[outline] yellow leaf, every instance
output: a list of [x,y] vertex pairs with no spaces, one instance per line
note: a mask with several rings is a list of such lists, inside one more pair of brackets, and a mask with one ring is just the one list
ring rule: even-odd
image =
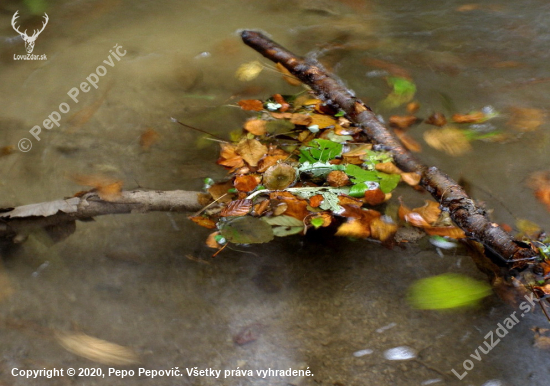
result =
[[139,362],[138,355],[132,349],[87,335],[80,333],[65,333],[57,332],[55,337],[59,344],[68,351],[74,354],[88,359],[92,361],[108,365],[131,365]]
[[263,69],[263,65],[258,61],[254,61],[243,64],[238,68],[236,72],[236,76],[239,80],[244,81],[250,81],[256,78],[260,74]]

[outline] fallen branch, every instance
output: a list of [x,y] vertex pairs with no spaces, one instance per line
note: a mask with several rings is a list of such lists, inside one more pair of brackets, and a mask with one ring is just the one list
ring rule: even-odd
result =
[[370,108],[362,102],[333,75],[326,71],[321,64],[316,61],[298,57],[262,34],[254,31],[243,31],[241,35],[244,42],[267,58],[276,63],[280,63],[314,91],[316,95],[326,103],[345,112],[348,118],[359,125],[374,144],[385,150],[391,152],[398,167],[405,171],[418,173],[422,177],[420,184],[439,202],[442,209],[448,211],[452,219],[466,234],[469,238],[484,244],[485,254],[494,262],[502,266],[514,262],[515,266],[522,266],[525,260],[537,255],[535,250],[519,244],[498,225],[489,221],[484,210],[478,207],[459,184],[435,167],[427,167],[414,157],[375,116]]
[[87,193],[81,197],[74,197],[66,199],[21,206],[0,213],[0,237],[12,238],[21,233],[25,233],[33,229],[54,227],[73,223],[77,220],[85,221],[101,215],[131,213],[142,213],[154,211],[181,212],[197,211],[201,208],[198,198],[199,192],[177,190],[173,191],[154,191],[137,190],[133,191],[123,191],[115,198],[108,200],[101,199],[97,193],[93,192]]

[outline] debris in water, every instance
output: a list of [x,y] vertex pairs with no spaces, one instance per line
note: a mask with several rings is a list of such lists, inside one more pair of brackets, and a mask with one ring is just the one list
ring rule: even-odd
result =
[[353,356],[357,357],[361,357],[367,355],[369,355],[373,353],[373,350],[369,349],[362,349],[364,350],[360,350],[353,353]]
[[384,353],[384,357],[389,360],[405,360],[412,359],[416,358],[417,354],[416,350],[413,349],[407,346],[401,346],[386,350]]
[[396,326],[398,324],[394,322],[393,322],[387,325],[377,329],[376,331],[377,333],[381,333]]

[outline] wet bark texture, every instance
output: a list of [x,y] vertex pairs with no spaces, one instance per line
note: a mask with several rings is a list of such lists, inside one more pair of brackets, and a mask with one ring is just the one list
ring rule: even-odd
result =
[[275,63],[280,63],[305,84],[309,86],[321,100],[335,108],[343,110],[349,119],[361,126],[366,135],[378,148],[391,152],[398,167],[405,171],[418,173],[422,177],[420,183],[440,204],[441,209],[448,211],[452,219],[466,234],[471,239],[484,244],[486,256],[501,266],[508,266],[512,264],[516,267],[525,265],[522,260],[536,256],[536,251],[518,243],[498,225],[489,221],[484,210],[478,207],[459,184],[437,168],[425,166],[405,148],[397,138],[377,119],[372,110],[357,98],[352,91],[345,87],[341,81],[331,74],[317,61],[299,57],[271,40],[261,33],[254,31],[243,31],[241,35],[244,43]]

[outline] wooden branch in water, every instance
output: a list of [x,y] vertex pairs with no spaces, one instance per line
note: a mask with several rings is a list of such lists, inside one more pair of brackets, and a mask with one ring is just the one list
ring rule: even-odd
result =
[[[406,149],[402,145],[399,141],[376,117],[370,108],[361,101],[333,75],[328,72],[321,64],[314,60],[306,59],[297,56],[257,31],[242,31],[241,36],[245,43],[273,62],[280,63],[294,75],[307,85],[326,103],[344,111],[351,120],[360,125],[371,141],[380,148],[391,152],[398,167],[405,171],[418,173],[422,178],[420,184],[439,202],[442,209],[448,211],[453,220],[466,234],[470,238],[485,245],[485,254],[502,267],[504,261],[516,260],[515,265],[523,265],[522,260],[536,256],[536,251],[515,242],[512,237],[499,226],[489,221],[483,209],[478,207],[459,184],[435,167],[428,167],[424,165]],[[495,258],[496,253],[503,261]]]
[[200,210],[202,206],[199,202],[199,192],[178,190],[170,191],[158,191],[134,190],[136,191],[123,191],[115,198],[107,200],[101,199],[97,193],[91,192],[79,197],[22,206],[0,213],[0,237],[12,238],[21,233],[25,233],[33,229],[44,228],[50,228],[61,225],[73,223],[77,220],[85,221],[101,215],[131,213],[142,213],[154,211],[179,212],[187,212]]

